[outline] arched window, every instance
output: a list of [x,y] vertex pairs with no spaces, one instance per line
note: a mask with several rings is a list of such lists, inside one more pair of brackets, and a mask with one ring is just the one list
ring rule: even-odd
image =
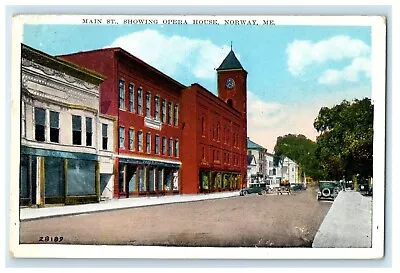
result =
[[217,128],[217,141],[220,141],[220,133],[219,135],[220,131],[220,124],[218,121]]

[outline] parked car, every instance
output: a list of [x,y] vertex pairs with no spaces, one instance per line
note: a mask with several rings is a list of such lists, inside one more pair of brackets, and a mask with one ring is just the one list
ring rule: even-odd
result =
[[305,189],[304,188],[304,184],[298,183],[297,184],[293,184],[291,187],[293,191],[297,191]]
[[340,191],[344,190],[344,186],[342,182],[338,181],[320,181],[319,184],[319,190],[317,194],[317,199],[320,200],[322,199],[333,200],[336,198]]
[[253,183],[248,185],[250,186],[242,189],[241,188],[240,195],[242,196],[246,196],[244,195],[256,193],[261,195],[266,194],[269,190],[269,186],[264,183]]

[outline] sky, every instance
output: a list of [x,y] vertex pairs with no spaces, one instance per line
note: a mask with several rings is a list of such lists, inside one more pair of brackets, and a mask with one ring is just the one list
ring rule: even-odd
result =
[[277,25],[268,27],[245,25],[240,26],[224,25],[88,25],[45,25],[25,25],[24,30],[23,43],[52,55],[57,55],[108,47],[120,47],[146,62],[185,85],[197,82],[217,95],[216,70],[230,50],[231,41],[233,50],[248,74],[248,136],[254,141],[272,152],[278,136],[289,134],[302,134],[315,141],[317,133],[312,124],[322,106],[330,107],[344,100],[360,99],[371,96],[371,28],[367,26],[281,26]]

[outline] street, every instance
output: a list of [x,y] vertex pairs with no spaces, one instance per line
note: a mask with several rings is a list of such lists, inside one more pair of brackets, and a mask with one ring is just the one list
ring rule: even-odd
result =
[[310,247],[317,231],[331,205],[331,202],[317,202],[314,189],[308,189],[289,195],[275,195],[277,194],[239,196],[229,198],[135,208],[69,216],[58,217],[27,221],[21,222],[20,235],[20,243],[45,243],[39,241],[40,237],[63,238],[58,244],[100,244],[133,245],[186,246],[231,247]]

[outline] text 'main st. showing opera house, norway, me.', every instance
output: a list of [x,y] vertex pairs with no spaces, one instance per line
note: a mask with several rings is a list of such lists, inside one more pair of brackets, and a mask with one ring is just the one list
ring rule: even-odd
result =
[[96,202],[105,199],[155,195],[191,194],[238,190],[246,184],[247,156],[247,72],[231,50],[216,70],[218,97],[197,83],[185,86],[121,48],[108,48],[69,54],[55,57],[22,44],[21,79],[21,166],[20,195],[21,205],[70,204]]

